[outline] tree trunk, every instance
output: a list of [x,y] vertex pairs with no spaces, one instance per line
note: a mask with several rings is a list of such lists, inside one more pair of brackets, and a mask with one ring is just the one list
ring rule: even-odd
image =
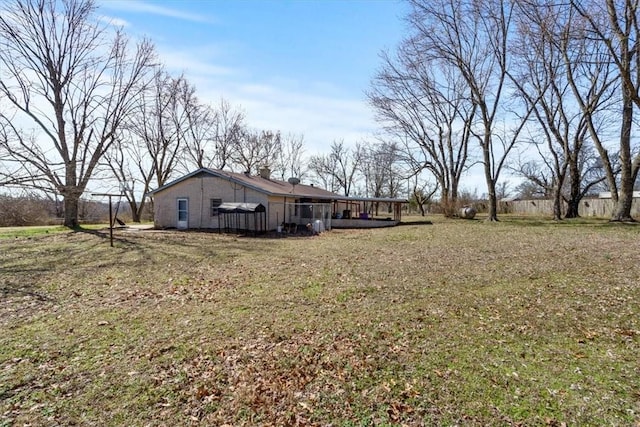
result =
[[570,190],[569,200],[567,202],[567,211],[564,218],[579,218],[579,204],[581,200],[580,181],[580,172],[577,164],[572,157],[569,162],[569,168]]
[[452,185],[452,187],[449,193],[450,205],[453,212],[455,215],[458,211],[458,206],[459,208],[458,201],[458,194],[457,187],[456,185]]
[[488,214],[487,221],[491,222],[495,221],[499,221],[497,214],[497,198],[495,190],[495,184],[493,184],[493,188],[489,190],[488,195],[488,200],[489,204],[488,209]]
[[77,228],[79,225],[79,201],[84,189],[79,187],[77,184],[76,169],[77,165],[75,160],[68,160],[64,162],[66,167],[65,176],[65,186],[61,192],[64,199],[64,226],[71,228]]
[[628,186],[621,185],[618,201],[616,205],[612,216],[611,221],[616,222],[635,222],[631,215],[633,188],[628,189],[624,188]]
[[580,217],[579,212],[579,206],[580,200],[579,196],[575,198],[571,197],[567,202],[567,211],[564,217],[568,219],[573,218],[578,218]]
[[483,147],[484,173],[487,186],[488,198],[488,214],[487,221],[491,222],[498,221],[497,212],[496,180],[492,179],[490,145],[490,137],[485,136]]
[[562,220],[562,203],[561,190],[560,186],[556,186],[553,191],[553,220],[558,221]]
[[452,203],[451,197],[449,191],[446,187],[442,187],[443,189],[441,195],[441,208],[442,206],[444,216],[448,218],[453,217],[455,213],[455,207]]
[[631,95],[626,87],[623,87],[623,103],[622,120],[620,140],[620,164],[621,170],[618,197],[612,216],[611,221],[629,222],[634,220],[631,215],[634,181],[634,174],[632,170],[631,151],[631,129],[633,125],[633,105]]
[[70,228],[76,228],[79,226],[78,217],[79,195],[71,194],[65,194],[64,197],[64,226]]
[[139,205],[134,198],[128,201],[129,203],[130,208],[132,216],[132,221],[136,223],[140,223],[140,219],[142,210],[144,206],[144,201],[141,201]]

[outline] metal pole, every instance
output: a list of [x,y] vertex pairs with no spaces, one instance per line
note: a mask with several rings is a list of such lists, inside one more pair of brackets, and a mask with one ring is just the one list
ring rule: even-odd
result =
[[112,196],[110,195],[108,196],[109,200],[109,210],[110,238],[110,246],[113,247],[113,223],[112,204]]
[[109,201],[109,220],[110,242],[110,246],[113,247],[113,232],[114,220],[112,206],[112,197],[115,196],[123,197],[123,194],[118,194],[96,193],[92,193],[93,196],[103,196],[101,197],[107,196]]

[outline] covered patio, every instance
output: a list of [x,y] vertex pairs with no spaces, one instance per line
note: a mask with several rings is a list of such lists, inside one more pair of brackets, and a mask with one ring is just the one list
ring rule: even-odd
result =
[[382,198],[368,198],[347,197],[335,200],[334,199],[332,211],[332,228],[373,228],[394,226],[400,223],[402,215],[402,205],[408,201],[404,199]]

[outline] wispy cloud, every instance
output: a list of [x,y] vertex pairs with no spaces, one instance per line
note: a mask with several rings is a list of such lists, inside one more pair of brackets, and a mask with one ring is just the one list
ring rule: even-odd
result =
[[108,9],[122,11],[140,13],[144,13],[173,18],[192,22],[213,23],[216,21],[213,17],[200,14],[195,14],[159,5],[160,4],[153,4],[141,1],[125,0],[110,0],[101,2],[101,6]]
[[375,127],[370,110],[363,100],[336,95],[325,95],[314,91],[302,92],[281,86],[275,86],[265,83],[259,85],[238,82],[228,85],[218,94],[214,88],[203,88],[203,99],[223,96],[246,111],[248,124],[253,128],[279,130],[285,133],[304,134],[307,154],[323,153],[327,152],[332,141],[343,140],[348,146],[367,139],[371,140]]
[[217,104],[221,97],[245,111],[248,125],[253,128],[276,130],[304,135],[307,155],[327,152],[332,141],[344,139],[346,144],[352,145],[365,139],[372,140],[376,127],[371,111],[363,97],[355,97],[333,83],[268,76],[263,76],[253,70],[225,66],[221,57],[226,56],[225,48],[209,46],[191,46],[179,51],[160,48],[160,55],[167,68],[176,73],[184,72],[188,80],[196,86],[199,99],[205,103]]
[[99,15],[98,20],[107,24],[117,27],[129,27],[130,25],[131,24],[127,21],[123,19],[109,16],[105,15]]
[[221,61],[217,60],[217,56],[224,55],[224,52],[219,52],[213,47],[197,47],[189,49],[177,50],[160,45],[158,51],[164,65],[171,71],[177,74],[184,73],[193,84],[197,81],[202,81],[206,82],[210,80],[233,75],[238,75],[240,71],[225,65],[219,65]]
[[[217,104],[222,97],[246,112],[248,125],[254,128],[277,130],[304,135],[307,154],[326,152],[332,141],[344,139],[346,144],[351,145],[366,139],[371,139],[376,127],[371,111],[364,100],[364,95],[346,89],[343,84],[304,75],[293,75],[285,68],[280,72],[271,68],[267,71],[260,68],[261,60],[251,61],[251,46],[241,38],[204,39],[192,40],[188,43],[180,42],[168,38],[161,28],[154,28],[154,37],[161,60],[170,72],[177,74],[184,73],[187,78],[197,89],[197,95],[201,102]],[[196,22],[217,22],[213,15],[194,15],[192,11],[178,10],[178,3],[166,3],[146,1],[99,0],[112,15],[127,14],[127,18],[135,22],[133,14],[150,14]]]

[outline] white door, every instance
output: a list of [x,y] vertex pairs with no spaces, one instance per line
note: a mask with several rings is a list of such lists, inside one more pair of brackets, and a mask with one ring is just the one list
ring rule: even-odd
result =
[[180,198],[182,199],[177,199],[177,229],[188,229],[188,199],[184,198]]

